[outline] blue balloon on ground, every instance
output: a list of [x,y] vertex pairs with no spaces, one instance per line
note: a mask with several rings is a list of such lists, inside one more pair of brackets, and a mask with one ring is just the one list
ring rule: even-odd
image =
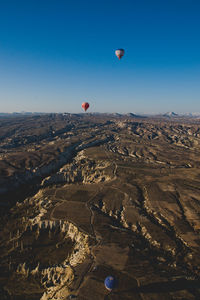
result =
[[110,291],[116,287],[117,285],[117,281],[113,276],[110,276],[106,277],[106,278],[104,282],[106,288]]

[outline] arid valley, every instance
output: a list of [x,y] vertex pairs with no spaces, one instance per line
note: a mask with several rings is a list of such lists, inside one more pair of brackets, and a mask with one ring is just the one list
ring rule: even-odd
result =
[[[67,113],[4,117],[0,117],[0,280],[0,300],[27,300],[73,299],[86,300],[140,300],[181,300],[200,299],[200,119],[172,117],[142,118],[132,115],[96,114],[71,114]],[[109,275],[116,276],[118,284],[111,292],[105,289],[104,279]]]

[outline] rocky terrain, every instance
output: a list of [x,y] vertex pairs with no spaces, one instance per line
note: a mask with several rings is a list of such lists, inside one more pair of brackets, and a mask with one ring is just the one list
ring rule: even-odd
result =
[[[69,299],[89,300],[96,299],[130,300],[200,299],[200,123],[200,119],[162,117],[156,118],[140,118],[133,115],[119,116],[114,115],[66,114],[43,114],[26,116],[0,117],[0,295],[0,299],[26,300]],[[104,278],[109,275],[115,276],[119,282],[117,288],[110,292],[104,288]]]

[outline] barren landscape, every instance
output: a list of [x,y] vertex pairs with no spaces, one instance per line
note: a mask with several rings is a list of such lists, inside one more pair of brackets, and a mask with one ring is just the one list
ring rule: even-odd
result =
[[[106,300],[125,300],[200,299],[200,123],[200,119],[171,117],[143,118],[129,115],[119,116],[112,114],[45,114],[41,115],[5,117],[0,118],[0,256],[0,299],[41,300],[53,299]],[[104,288],[104,278],[109,275],[116,276],[118,283],[117,288],[110,292]]]

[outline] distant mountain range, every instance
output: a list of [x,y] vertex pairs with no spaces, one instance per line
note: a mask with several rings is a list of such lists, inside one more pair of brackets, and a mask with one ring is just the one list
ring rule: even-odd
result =
[[[167,112],[163,114],[143,114],[139,115],[132,113],[124,113],[126,114],[118,113],[110,113],[90,112],[85,115],[103,115],[107,116],[109,115],[115,117],[119,117],[136,118],[157,117],[177,118],[184,117],[192,118],[196,118],[200,117],[200,112],[186,113],[182,113],[178,114],[174,112]],[[8,113],[0,112],[0,117],[19,116],[26,116],[37,115],[52,114],[56,114],[58,113],[54,113],[34,112],[27,112],[24,111],[20,112],[16,112]],[[65,115],[84,116],[85,113],[70,113],[64,112],[66,113],[59,113]]]
[[[187,117],[200,117],[200,112],[194,112],[194,113],[185,113],[185,114],[182,114],[183,115]],[[181,115],[181,114],[180,115]]]
[[15,116],[28,115],[26,116],[31,115],[37,115],[46,114],[48,113],[36,112],[27,112],[21,111],[23,112],[16,112],[8,113],[0,112],[0,116]]
[[171,118],[176,117],[200,117],[200,113],[199,112],[191,113],[186,113],[178,114],[174,112],[168,112],[162,115],[162,116]]
[[178,117],[179,115],[174,112],[168,112],[162,115],[165,117]]

